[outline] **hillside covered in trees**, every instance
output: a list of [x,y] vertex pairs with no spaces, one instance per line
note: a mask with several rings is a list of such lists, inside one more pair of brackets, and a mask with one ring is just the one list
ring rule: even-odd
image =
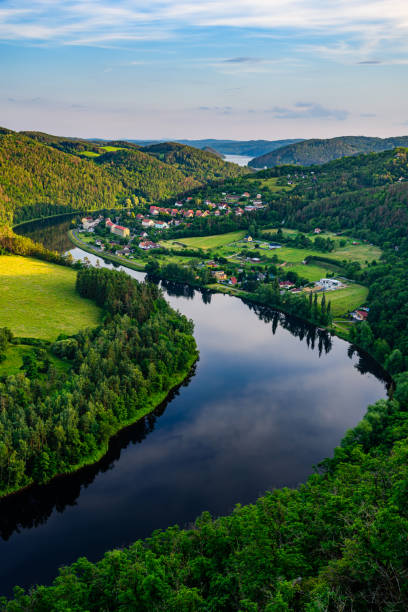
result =
[[248,168],[239,166],[222,160],[217,154],[176,143],[169,142],[151,145],[143,148],[143,151],[176,168],[187,176],[192,176],[201,182],[205,181],[221,179],[239,176],[249,172]]
[[169,152],[166,159],[161,160],[159,155],[143,151],[136,145],[119,141],[108,143],[94,143],[78,139],[63,138],[37,132],[16,133],[6,129],[0,129],[0,220],[11,224],[30,219],[71,211],[110,208],[121,205],[132,195],[151,201],[177,196],[206,182],[241,175],[249,171],[234,164],[228,164],[213,154],[181,146],[182,151]]
[[282,147],[257,157],[250,161],[249,165],[254,168],[274,167],[274,166],[290,164],[307,166],[317,164],[323,164],[332,160],[343,157],[356,155],[362,153],[379,152],[392,149],[399,146],[408,146],[408,136],[385,138],[384,139],[372,137],[356,136],[345,136],[328,139],[312,139],[299,142]]
[[121,183],[106,173],[101,168],[78,157],[64,153],[20,134],[10,132],[0,134],[0,221],[12,223],[28,219],[77,209],[82,210],[89,208],[111,208],[117,204],[119,195],[124,193]]

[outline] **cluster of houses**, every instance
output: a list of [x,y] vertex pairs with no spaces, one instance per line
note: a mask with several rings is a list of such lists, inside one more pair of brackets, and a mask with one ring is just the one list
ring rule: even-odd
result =
[[244,212],[252,212],[266,207],[262,202],[261,195],[257,194],[256,198],[242,208],[237,203],[244,198],[249,198],[250,194],[246,192],[240,196],[224,194],[222,199],[219,203],[215,203],[209,200],[204,201],[205,210],[186,208],[185,205],[191,203],[192,197],[187,197],[185,201],[176,201],[173,208],[162,207],[151,205],[149,209],[149,218],[141,214],[135,216],[141,222],[143,227],[156,227],[159,229],[168,229],[169,223],[153,220],[160,215],[172,217],[174,225],[178,225],[182,219],[204,218],[211,215],[218,216],[222,214],[230,214],[232,210],[231,206],[236,206],[234,211],[237,216],[244,214]]

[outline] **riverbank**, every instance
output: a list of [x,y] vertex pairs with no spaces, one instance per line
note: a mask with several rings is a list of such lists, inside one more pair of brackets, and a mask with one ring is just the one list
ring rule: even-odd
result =
[[[105,445],[96,451],[68,469],[55,475],[50,479],[41,483],[41,485],[45,485],[65,476],[72,474],[97,463],[102,460],[107,453],[112,440],[124,430],[140,421],[141,419],[150,414],[162,405],[172,393],[188,379],[199,357],[198,349],[188,362],[184,371],[178,374],[172,376],[168,389],[151,395],[145,407],[140,409],[132,418],[121,422],[118,426],[112,433]],[[31,487],[40,484],[35,481],[31,480],[22,487],[0,491],[0,500],[4,499],[13,495],[17,495],[22,492],[27,490]]]
[[[301,321],[320,328],[337,337],[348,342],[351,342],[347,326],[338,324],[335,317],[330,325],[325,325],[298,315],[289,309],[286,309],[283,304],[278,305],[268,304],[261,300],[257,299],[256,295],[231,286],[214,283],[206,286],[198,285],[186,284],[197,290],[208,290],[214,293],[226,294],[257,305],[271,308],[287,315],[295,317]],[[91,254],[139,272],[145,272],[145,268],[119,256],[101,253],[75,237],[74,230],[70,230],[68,234],[72,243],[79,248]],[[353,342],[353,345],[376,361],[382,369],[385,365],[378,361],[375,355],[364,347]],[[390,374],[391,381],[390,392],[392,393],[395,383]],[[350,327],[355,323],[350,321]],[[173,279],[162,279],[171,281]]]
[[[215,293],[219,293],[231,295],[251,302],[263,306],[268,306],[289,315],[294,316],[305,322],[322,327],[331,333],[338,335],[333,326],[326,326],[318,324],[314,321],[301,317],[280,305],[270,305],[256,298],[255,294],[225,285],[216,284],[204,285],[195,285],[185,282],[194,289],[210,290]],[[115,255],[105,253],[92,248],[88,244],[81,241],[75,234],[74,230],[69,230],[68,235],[73,244],[84,251],[108,261],[119,264],[130,269],[141,272],[145,272],[145,267],[136,264],[125,258]],[[346,340],[348,339],[344,333],[338,333],[339,337]],[[174,280],[166,278],[162,280]]]
[[[53,219],[57,219],[62,217],[66,217],[101,212],[101,209],[89,209],[87,210],[81,210],[69,211],[61,213],[56,213],[58,214],[34,218],[22,221],[16,224],[13,224],[12,227],[13,230],[21,226],[29,223],[33,223],[39,221],[45,221]],[[117,207],[107,210],[127,210],[128,207]]]

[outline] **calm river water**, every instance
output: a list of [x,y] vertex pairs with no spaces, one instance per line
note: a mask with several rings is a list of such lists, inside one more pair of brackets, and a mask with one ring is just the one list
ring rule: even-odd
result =
[[[97,465],[43,487],[37,487],[0,503],[0,593],[8,594],[14,584],[49,583],[57,573],[58,566],[72,562],[82,554],[95,561],[109,549],[122,546],[149,535],[153,530],[175,524],[186,526],[204,510],[209,510],[214,516],[230,512],[236,503],[251,503],[266,490],[283,486],[293,487],[304,481],[318,462],[330,455],[348,428],[355,426],[364,414],[367,405],[386,395],[386,382],[381,371],[372,360],[353,350],[348,343],[275,311],[251,307],[238,299],[222,295],[205,295],[187,288],[169,286],[164,289],[170,304],[194,320],[200,359],[190,377],[157,412],[115,437],[107,456]],[[23,227],[18,230],[63,250],[70,248],[64,233],[68,222]],[[86,255],[82,250],[72,249],[75,258]],[[140,280],[142,274],[128,271]]]

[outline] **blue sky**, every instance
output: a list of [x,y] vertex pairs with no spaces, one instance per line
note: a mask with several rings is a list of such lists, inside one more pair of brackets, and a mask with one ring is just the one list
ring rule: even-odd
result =
[[328,137],[350,134],[386,136],[408,134],[408,2],[404,0],[154,0],[81,1],[65,0],[0,0],[0,124],[15,130],[31,129],[72,136],[115,138],[257,138]]

